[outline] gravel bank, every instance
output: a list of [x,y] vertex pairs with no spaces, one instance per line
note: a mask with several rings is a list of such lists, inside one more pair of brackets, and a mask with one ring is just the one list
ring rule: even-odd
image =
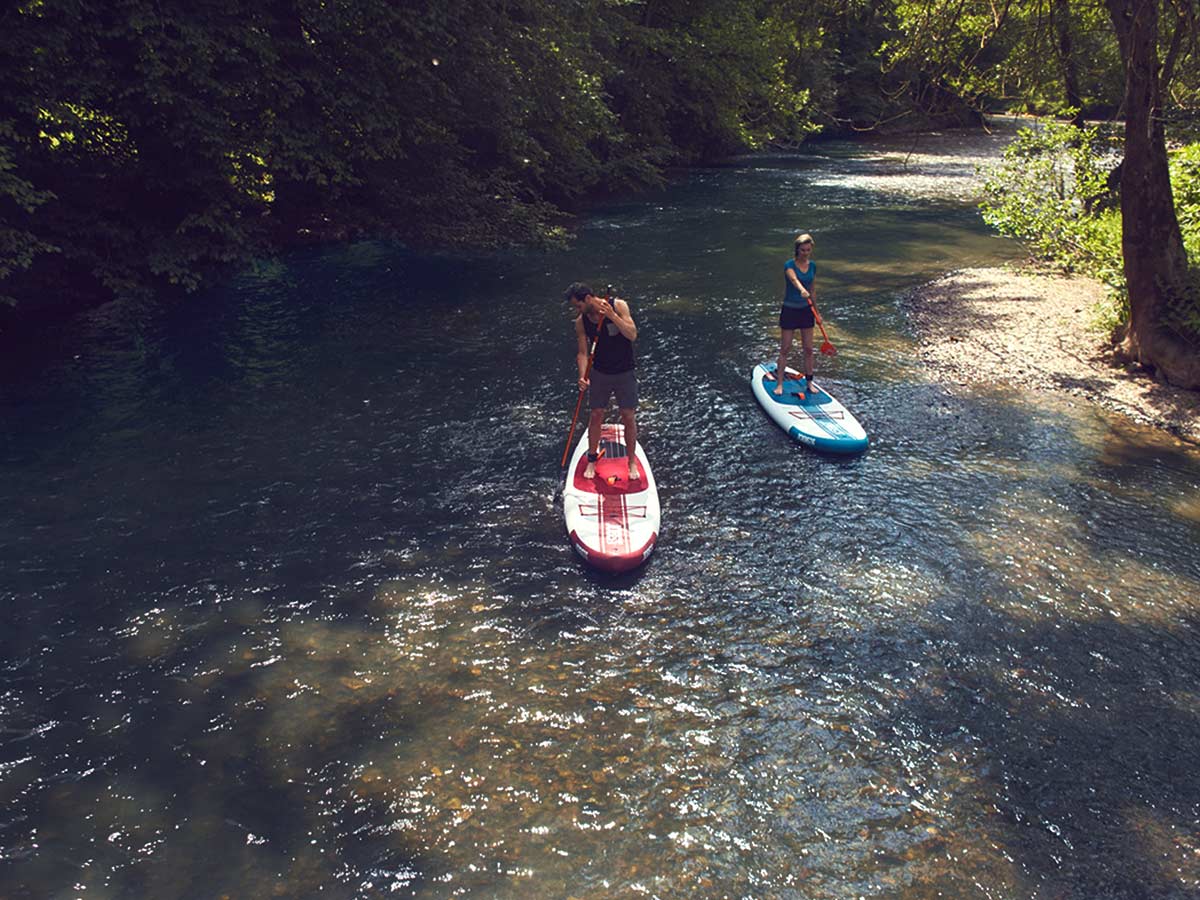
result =
[[949,274],[911,293],[904,305],[916,331],[923,360],[941,379],[958,384],[989,383],[1019,383],[1023,389],[1071,394],[1135,420],[1162,428],[1189,442],[1200,444],[1200,394],[1160,384],[1139,368],[1128,368],[1115,360],[1105,334],[1092,329],[1093,309],[1103,296],[1103,286],[1088,278],[1060,276],[1007,267],[963,269]]

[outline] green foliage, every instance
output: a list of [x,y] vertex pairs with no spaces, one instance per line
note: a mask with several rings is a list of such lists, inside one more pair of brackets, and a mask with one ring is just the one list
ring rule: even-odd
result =
[[1095,128],[1082,129],[1048,121],[1031,128],[1021,128],[1013,142],[1004,151],[1002,162],[987,175],[981,207],[985,221],[1003,234],[1022,240],[1038,258],[1054,263],[1068,271],[1084,271],[1108,285],[1118,318],[1128,316],[1121,247],[1121,223],[1119,210],[1104,207],[1108,178],[1116,160]]
[[[796,145],[817,131],[968,121],[973,111],[1011,103],[1057,109],[1066,104],[1059,67],[1067,34],[1083,106],[1114,105],[1121,94],[1120,57],[1100,5],[1068,0],[500,0],[276,0],[248,5],[229,0],[38,0],[0,6],[0,292],[13,298],[104,290],[113,294],[195,289],[207,274],[297,241],[390,235],[415,244],[480,246],[561,240],[568,213],[586,196],[659,184],[667,166],[700,162],[769,145]],[[1108,220],[1078,213],[1088,190],[1086,160],[1066,155],[1067,166],[1044,173],[1062,181],[1062,197],[1037,196],[1042,222],[1021,223],[1035,213],[997,206],[996,215],[1012,233],[1045,234],[1047,246],[1095,244]],[[1176,69],[1182,98],[1195,98],[1200,72],[1191,54],[1182,54]]]
[[932,111],[958,102],[976,110],[1024,110],[1042,114],[1068,115],[1077,107],[1090,115],[1108,115],[1119,109],[1123,91],[1123,71],[1118,44],[1103,4],[1070,0],[1029,0],[994,3],[989,0],[901,0],[889,5],[892,21],[880,50],[881,61],[897,83],[912,96],[914,106]]
[[603,4],[609,14],[602,20],[599,48],[609,67],[603,72],[605,88],[622,130],[661,163],[687,163],[759,147],[766,143],[798,143],[815,128],[806,114],[810,94],[788,75],[799,56],[794,22],[777,19],[773,6],[763,3],[730,3],[723,0],[695,0],[691,2]]
[[[1005,152],[1002,163],[988,175],[982,207],[984,219],[1002,233],[1022,240],[1036,256],[1070,271],[1086,272],[1109,286],[1112,308],[1100,311],[1103,326],[1112,328],[1129,318],[1121,253],[1121,211],[1103,202],[1108,199],[1107,180],[1115,155],[1094,127],[1084,130],[1051,122],[1021,131]],[[1172,191],[1177,215],[1192,268],[1193,288],[1169,299],[1170,325],[1182,334],[1200,334],[1200,196],[1200,144],[1191,144],[1171,154]]]
[[1175,329],[1192,337],[1200,336],[1200,143],[1192,143],[1172,153],[1170,159],[1171,183],[1176,212],[1189,262],[1190,288],[1180,296],[1170,298],[1169,305]]
[[1004,234],[1023,239],[1038,255],[1070,265],[1091,261],[1088,234],[1096,217],[1089,214],[1089,202],[1105,193],[1108,174],[1111,167],[1103,165],[1097,151],[1098,134],[1095,128],[1083,130],[1053,122],[1045,122],[1031,128],[1022,128],[1004,152],[1002,163],[989,174],[984,187],[983,215],[986,221]]
[[991,43],[1003,27],[1005,18],[993,4],[977,0],[933,0],[903,0],[894,4],[894,33],[881,47],[881,55],[891,69],[911,72],[907,79],[923,104],[935,104],[943,97],[961,98],[974,105],[988,92],[989,66],[979,64],[987,55]]
[[[13,145],[16,135],[11,123],[0,121],[0,210],[4,210],[4,217],[0,221],[0,285],[16,272],[29,269],[37,255],[53,253],[57,248],[38,237],[28,227],[27,223],[37,208],[54,198],[50,192],[37,190],[31,183],[15,174],[14,150]],[[0,305],[14,306],[17,299],[0,292]]]
[[1177,150],[1170,157],[1172,191],[1179,221],[1190,263],[1200,268],[1200,143],[1193,143]]
[[1015,4],[1009,26],[1002,38],[1005,63],[992,70],[991,95],[996,103],[1039,115],[1071,116],[1075,110],[1064,92],[1064,62],[1061,56],[1060,37],[1054,26],[1052,6],[1069,16],[1065,26],[1071,42],[1071,61],[1078,81],[1079,105],[1087,117],[1106,117],[1116,113],[1122,101],[1124,79],[1119,47],[1103,4],[1077,1],[1056,4],[1051,0]]
[[238,264],[295,240],[389,234],[414,243],[485,245],[561,239],[563,213],[587,194],[658,184],[667,165],[704,160],[774,142],[798,142],[811,132],[807,92],[791,78],[798,61],[795,15],[758,0],[472,0],[334,0],[277,0],[249,6],[229,0],[126,0],[105,4],[42,0],[0,9],[0,73],[5,83],[0,130],[0,283],[14,296],[41,288],[97,285],[114,294],[149,292],[171,284],[190,291],[214,268]]

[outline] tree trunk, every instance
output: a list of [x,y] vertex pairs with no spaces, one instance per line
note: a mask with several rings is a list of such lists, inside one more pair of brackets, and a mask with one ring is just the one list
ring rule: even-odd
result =
[[1125,156],[1121,175],[1122,251],[1131,312],[1129,326],[1121,350],[1131,360],[1155,370],[1172,384],[1193,389],[1200,389],[1200,349],[1169,327],[1171,298],[1185,297],[1189,287],[1187,258],[1173,204],[1160,102],[1161,92],[1158,52],[1158,0],[1105,0],[1118,38],[1125,69]]
[[1056,43],[1063,80],[1064,97],[1066,105],[1073,110],[1071,122],[1078,128],[1084,128],[1083,101],[1081,95],[1076,61],[1070,24],[1070,0],[1054,0],[1051,7],[1051,17],[1055,33]]

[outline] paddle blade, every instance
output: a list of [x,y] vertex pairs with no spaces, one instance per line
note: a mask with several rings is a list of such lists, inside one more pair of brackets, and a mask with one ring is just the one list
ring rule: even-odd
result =
[[831,356],[836,355],[837,351],[834,345],[827,340],[825,340],[820,347],[820,353]]

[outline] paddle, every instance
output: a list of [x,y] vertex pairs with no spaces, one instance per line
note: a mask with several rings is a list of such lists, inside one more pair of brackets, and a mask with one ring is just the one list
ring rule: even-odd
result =
[[835,346],[829,340],[821,319],[810,294],[806,298],[814,314],[814,317],[823,337],[823,342],[819,349],[822,354],[831,355],[836,355],[837,351]]
[[[570,450],[574,432],[586,388],[581,388],[579,394],[561,462],[560,467],[565,469]],[[597,327],[596,337],[592,340],[584,376],[585,381],[590,375],[597,345],[605,323],[605,317],[602,316]],[[606,302],[611,303],[611,285],[607,287]],[[582,315],[587,315],[585,311]]]

